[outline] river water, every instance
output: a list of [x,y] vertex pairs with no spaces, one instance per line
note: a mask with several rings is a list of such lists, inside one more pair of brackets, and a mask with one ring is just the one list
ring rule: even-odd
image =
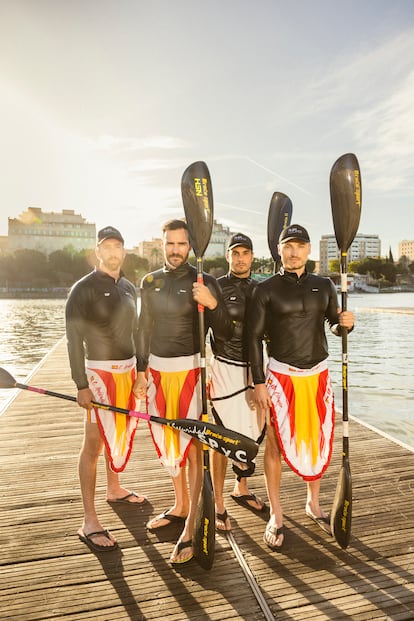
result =
[[[348,409],[350,417],[355,417],[387,434],[398,441],[414,448],[414,293],[395,293],[391,294],[348,294],[348,309],[355,311],[356,325],[354,331],[348,336],[349,370],[348,385],[349,390]],[[18,381],[24,383],[28,375],[64,334],[64,310],[65,300],[48,300],[0,300],[0,365],[10,372]],[[328,339],[330,351],[330,368],[334,382],[337,407],[341,408],[341,339],[329,334]],[[15,390],[0,389],[0,414],[7,404]],[[407,312],[386,312],[369,309],[391,309],[404,308]]]

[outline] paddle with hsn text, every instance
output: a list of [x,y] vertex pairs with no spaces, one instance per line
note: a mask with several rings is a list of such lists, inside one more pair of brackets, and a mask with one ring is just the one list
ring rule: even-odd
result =
[[[218,425],[202,421],[190,419],[169,419],[150,415],[146,412],[135,411],[97,402],[92,402],[93,406],[98,408],[116,412],[174,428],[196,438],[205,445],[227,456],[231,459],[235,459],[248,464],[256,457],[259,445],[248,437]],[[76,397],[59,393],[17,382],[13,376],[6,370],[0,367],[0,389],[6,388],[18,388],[44,395],[51,396],[77,403]]]
[[[330,175],[330,192],[332,213],[335,235],[340,254],[341,286],[341,303],[342,311],[347,311],[347,268],[348,250],[353,241],[358,229],[361,210],[361,180],[358,160],[354,154],[349,153],[340,157],[333,165]],[[348,546],[351,533],[352,511],[352,482],[349,458],[348,403],[348,362],[347,329],[342,326],[342,399],[343,421],[343,442],[342,463],[331,514],[331,530],[338,544],[344,549]]]
[[[190,241],[196,257],[197,265],[197,281],[203,283],[203,256],[210,240],[213,223],[213,199],[210,175],[207,166],[204,162],[200,161],[192,164],[184,171],[181,184],[182,196],[185,214],[189,232]],[[204,472],[202,492],[197,512],[193,538],[193,549],[196,559],[203,568],[210,569],[213,563],[215,550],[215,503],[209,463],[209,450],[204,446],[203,457]],[[207,421],[206,368],[205,336],[204,307],[198,304],[200,352],[200,364],[203,420]]]
[[279,237],[283,229],[289,226],[291,219],[293,206],[290,198],[282,192],[274,192],[269,206],[267,231],[268,237],[268,245],[275,264],[274,269],[274,273],[277,273],[280,267],[280,255],[278,251],[278,247]]

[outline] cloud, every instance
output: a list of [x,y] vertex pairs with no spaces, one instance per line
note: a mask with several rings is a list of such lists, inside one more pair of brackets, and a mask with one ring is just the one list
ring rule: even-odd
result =
[[180,149],[184,148],[188,146],[186,142],[179,138],[171,136],[153,136],[142,138],[127,137],[127,138],[116,137],[109,135],[103,135],[98,138],[96,142],[96,148],[106,150],[127,151],[139,151],[151,149],[165,150]]

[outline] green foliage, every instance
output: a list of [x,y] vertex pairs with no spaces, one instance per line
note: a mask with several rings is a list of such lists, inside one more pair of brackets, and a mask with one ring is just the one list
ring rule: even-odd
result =
[[131,281],[134,285],[139,286],[142,279],[145,274],[149,272],[149,267],[148,260],[135,254],[127,254],[125,258],[122,270],[126,278]]
[[306,263],[306,269],[308,273],[312,273],[315,271],[316,263],[314,260],[310,259],[307,259],[309,260]]
[[[96,264],[96,258],[94,252],[89,250],[75,251],[71,246],[64,249],[53,252],[48,256],[39,251],[31,250],[18,250],[12,254],[0,256],[0,287],[15,289],[68,288],[75,282],[94,268]],[[132,254],[127,254],[123,266],[123,272],[134,284],[139,285],[142,276],[149,271],[147,260]]]
[[[340,263],[339,259],[334,259],[329,261],[329,273],[339,273],[340,271]],[[351,271],[351,263],[349,266],[349,271]]]

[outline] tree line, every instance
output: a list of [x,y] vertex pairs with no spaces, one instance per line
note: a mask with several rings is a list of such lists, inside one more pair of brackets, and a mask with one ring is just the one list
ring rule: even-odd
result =
[[[88,250],[76,251],[69,247],[62,250],[58,250],[47,255],[39,251],[27,249],[21,249],[9,254],[0,255],[0,288],[11,291],[21,289],[66,289],[70,287],[80,278],[92,270],[96,264],[96,259],[94,251]],[[143,275],[149,271],[148,260],[128,252],[123,265],[123,272],[130,281],[138,285]]]
[[[410,277],[414,275],[414,262],[410,262],[408,258],[404,256],[399,259],[398,262],[394,262],[391,256],[385,258],[371,257],[367,257],[359,261],[351,261],[348,265],[348,273],[367,275],[374,281],[380,282],[386,286],[395,284],[399,278],[406,276]],[[329,269],[332,274],[340,272],[340,267],[339,260],[333,260],[329,262]]]
[[[87,250],[77,251],[70,247],[52,252],[48,255],[36,250],[22,249],[9,254],[0,255],[0,288],[11,291],[19,289],[67,289],[75,282],[90,271],[96,264],[96,258],[93,250]],[[403,256],[396,264],[391,257],[383,258],[376,258],[368,257],[362,260],[350,262],[348,266],[348,273],[368,274],[373,280],[391,284],[395,283],[399,275],[414,276],[414,263]],[[132,253],[127,253],[123,266],[123,273],[134,284],[138,287],[143,276],[150,271],[162,267],[162,257],[158,258],[159,265],[151,264],[151,270],[147,260]],[[204,270],[218,276],[228,271],[228,264],[224,256],[204,259]],[[273,274],[273,260],[269,258],[255,258],[251,268],[254,273]],[[330,261],[329,267],[331,275],[339,272],[339,260]],[[306,266],[309,272],[313,272],[315,268],[315,261],[309,259]],[[191,253],[190,262],[195,264],[195,258]]]

